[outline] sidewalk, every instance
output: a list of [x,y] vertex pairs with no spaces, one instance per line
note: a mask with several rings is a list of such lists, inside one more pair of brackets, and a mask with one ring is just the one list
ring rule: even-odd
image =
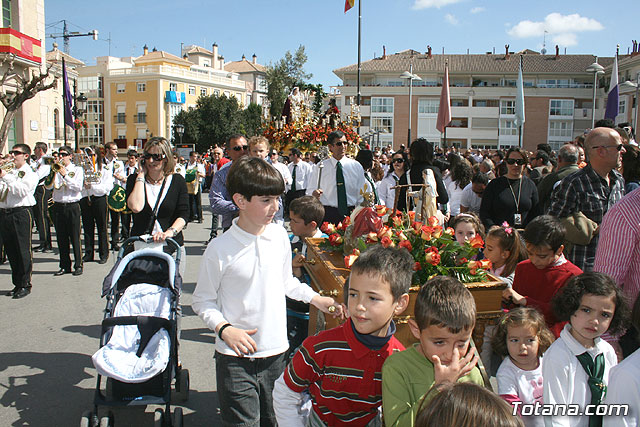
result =
[[[107,264],[85,263],[83,276],[52,276],[58,269],[57,254],[34,253],[33,292],[24,299],[14,300],[4,294],[12,289],[10,268],[8,262],[0,266],[0,377],[0,426],[78,426],[82,412],[92,408],[97,375],[90,357],[98,349],[100,329],[105,302],[100,296],[103,280],[116,261],[113,251]],[[215,373],[213,365],[213,335],[191,309],[191,298],[197,278],[204,244],[209,238],[210,212],[205,208],[203,224],[190,223],[185,231],[187,261],[182,294],[183,317],[181,323],[180,356],[183,366],[190,371],[190,400],[184,404],[185,424],[194,426],[209,425],[219,422],[215,389]],[[116,426],[152,426],[154,407],[142,408],[114,408]]]

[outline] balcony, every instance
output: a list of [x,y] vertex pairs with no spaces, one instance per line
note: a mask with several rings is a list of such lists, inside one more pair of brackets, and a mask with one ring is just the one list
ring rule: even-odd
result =
[[119,113],[114,116],[114,123],[117,124],[125,124],[126,122],[126,117],[125,113]]
[[134,114],[134,123],[139,124],[143,124],[147,123],[147,117],[146,113],[136,113],[138,114]]
[[34,66],[32,65],[40,66],[42,62],[42,50],[40,41],[27,35],[21,33],[11,28],[0,28],[0,53],[13,54],[16,56],[16,61],[25,65]]
[[153,74],[187,79],[192,81],[194,80],[222,86],[241,91],[246,90],[246,86],[244,81],[221,76],[214,71],[202,70],[194,71],[172,66],[155,65],[153,66],[146,66],[123,69],[109,70],[109,76],[115,76]]

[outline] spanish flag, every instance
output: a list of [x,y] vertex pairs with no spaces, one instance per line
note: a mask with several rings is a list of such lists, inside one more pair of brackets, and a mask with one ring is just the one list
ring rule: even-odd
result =
[[349,9],[353,7],[355,3],[355,0],[345,0],[345,8],[344,12],[346,13]]

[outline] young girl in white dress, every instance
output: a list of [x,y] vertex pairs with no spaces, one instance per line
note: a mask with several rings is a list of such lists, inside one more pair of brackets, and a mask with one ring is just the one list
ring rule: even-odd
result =
[[[520,406],[515,403],[528,404],[543,403],[542,355],[549,347],[554,339],[553,335],[546,326],[544,318],[540,312],[533,308],[522,307],[511,310],[503,316],[496,327],[492,342],[492,346],[495,352],[505,357],[497,372],[498,394],[504,399],[518,409],[518,414],[522,415]],[[521,417],[527,427],[545,425],[542,417],[526,415]]]
[[[587,405],[597,405],[601,403],[606,394],[610,371],[617,363],[617,357],[612,346],[600,338],[606,331],[614,335],[625,329],[629,319],[629,311],[622,291],[610,277],[602,273],[588,272],[572,278],[568,282],[552,300],[552,306],[558,321],[568,321],[560,335],[545,355],[545,362],[543,366],[544,388],[544,403],[554,405],[559,409],[566,408],[568,404],[576,404],[580,409],[579,413],[583,414]],[[597,415],[576,415],[559,412],[544,421],[549,425],[575,426],[602,425]]]

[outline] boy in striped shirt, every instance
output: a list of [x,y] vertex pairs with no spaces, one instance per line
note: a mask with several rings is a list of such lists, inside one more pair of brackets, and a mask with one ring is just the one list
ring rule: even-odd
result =
[[[382,365],[388,356],[405,348],[393,335],[395,328],[392,318],[405,310],[409,300],[408,294],[413,272],[413,259],[405,249],[385,248],[377,244],[365,252],[353,264],[349,281],[347,304],[350,317],[343,325],[306,339],[283,374],[276,382],[273,393],[274,408],[279,426],[367,426],[382,425],[379,414],[382,398]],[[302,410],[306,394],[310,395],[312,407],[307,419]]]

